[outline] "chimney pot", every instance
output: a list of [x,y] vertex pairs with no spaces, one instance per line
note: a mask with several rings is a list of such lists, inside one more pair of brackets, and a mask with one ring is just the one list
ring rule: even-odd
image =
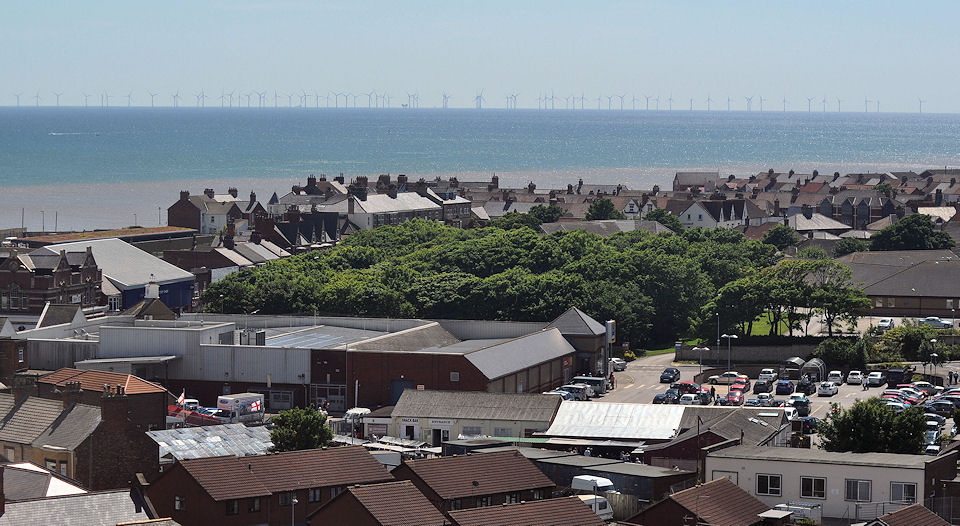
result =
[[230,187],[229,189],[228,187],[228,194],[235,198],[239,197],[238,196],[238,189],[234,187]]
[[208,188],[203,190],[205,191],[203,192],[205,196],[212,199],[215,196],[214,191],[212,188]]
[[180,190],[180,199],[181,201],[188,200],[190,195],[189,191],[182,190],[181,192]]

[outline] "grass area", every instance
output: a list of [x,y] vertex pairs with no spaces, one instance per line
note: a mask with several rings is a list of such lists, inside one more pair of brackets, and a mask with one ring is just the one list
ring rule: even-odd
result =
[[[672,344],[667,347],[652,350],[648,350],[645,352],[645,356],[649,356],[666,354],[675,352],[675,345]],[[697,345],[700,340],[694,339],[682,341],[684,345]]]
[[[751,335],[756,336],[765,336],[769,334],[771,326],[768,318],[765,314],[758,317],[754,322],[752,326],[752,331]],[[780,334],[787,334],[788,330],[786,322],[782,321],[780,323]]]

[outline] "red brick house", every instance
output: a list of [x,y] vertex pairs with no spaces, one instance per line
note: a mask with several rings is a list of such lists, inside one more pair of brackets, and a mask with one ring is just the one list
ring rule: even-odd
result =
[[437,509],[445,513],[455,510],[539,500],[550,498],[556,486],[532,462],[515,450],[495,453],[446,457],[407,461],[393,469],[391,473],[399,480],[410,480]]
[[757,516],[770,508],[726,478],[720,478],[676,493],[653,505],[624,522],[630,524],[649,526],[685,526],[689,524],[709,524],[713,526],[752,526],[762,524],[764,520]]
[[[244,218],[244,212],[233,199],[218,199],[212,189],[206,189],[202,195],[192,195],[187,191],[180,191],[180,199],[168,208],[168,225],[194,229],[203,234],[215,234],[227,225],[228,220],[238,220]],[[229,197],[237,198],[234,194],[228,194]],[[251,196],[254,201],[256,196]],[[258,210],[263,211],[261,206]]]
[[449,516],[457,526],[484,526],[488,525],[507,526],[566,526],[570,525],[585,526],[603,526],[607,524],[592,509],[576,496],[490,507],[477,508],[450,512]]
[[[71,400],[76,402],[98,406],[103,399],[103,386],[121,386],[126,394],[128,413],[128,419],[144,431],[166,429],[167,405],[175,402],[175,397],[163,387],[133,375],[103,371],[62,368],[37,379],[37,396],[57,400]],[[79,392],[73,393],[67,388],[71,383],[79,388]]]
[[102,279],[100,270],[90,248],[84,251],[68,252],[61,250],[59,254],[19,253],[13,250],[6,254],[0,254],[0,312],[29,313],[40,313],[47,303],[76,304],[86,307],[96,306]]
[[165,471],[143,490],[160,515],[170,517],[182,524],[281,525],[302,524],[307,516],[352,485],[391,481],[392,477],[380,463],[361,446],[319,449],[240,457],[228,456],[183,460]]
[[333,499],[307,516],[307,525],[324,525],[347,524],[354,526],[446,526],[450,524],[447,518],[436,509],[417,489],[411,481],[397,481],[385,483],[355,486],[350,487]]

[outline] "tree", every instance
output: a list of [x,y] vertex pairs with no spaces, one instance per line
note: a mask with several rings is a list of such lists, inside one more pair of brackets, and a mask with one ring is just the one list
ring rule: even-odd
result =
[[488,222],[488,226],[504,230],[511,230],[526,227],[537,230],[542,222],[537,216],[530,214],[515,212],[508,212],[502,216]]
[[589,206],[585,219],[589,221],[595,220],[624,219],[625,217],[622,213],[615,208],[615,206],[611,200],[604,198],[600,198],[596,200]]
[[833,256],[837,258],[856,252],[868,251],[870,247],[870,243],[866,240],[854,238],[842,238],[834,245]]
[[874,234],[871,238],[870,251],[950,249],[955,245],[950,235],[945,232],[937,230],[931,220],[930,216],[923,214],[914,214],[903,218]]
[[680,222],[679,218],[665,209],[659,208],[655,208],[646,214],[642,219],[649,221],[656,221],[674,232],[679,233],[684,229],[683,225]]
[[783,250],[788,247],[798,244],[802,239],[798,232],[791,227],[784,225],[777,225],[765,233],[762,238],[762,242],[776,246],[779,250]]
[[269,433],[273,444],[273,451],[280,452],[297,450],[314,449],[326,446],[333,437],[332,430],[326,424],[327,417],[322,413],[313,409],[294,408],[289,410],[282,411],[271,419],[276,427]]
[[819,425],[817,431],[821,439],[821,449],[834,452],[853,452],[857,453],[874,452],[905,454],[921,454],[923,446],[926,427],[923,412],[920,408],[912,407],[897,413],[886,407],[884,399],[872,398],[865,401],[857,401],[850,409],[844,410],[834,403],[826,418]]
[[544,205],[536,205],[529,210],[528,214],[538,219],[542,223],[553,223],[558,221],[564,214],[564,210],[556,205],[542,206]]
[[809,246],[801,249],[797,252],[796,257],[808,260],[824,260],[829,258],[827,252],[823,248],[816,246]]
[[865,365],[867,359],[870,342],[866,339],[861,339],[853,340],[849,338],[828,338],[820,343],[814,351],[814,356],[821,359],[828,365],[847,366],[854,369],[861,368]]
[[810,306],[822,314],[828,329],[828,335],[832,337],[834,324],[838,318],[845,317],[854,320],[856,313],[870,308],[870,302],[861,289],[853,283],[851,270],[845,265],[830,260],[819,260],[814,262],[807,276],[807,280],[813,283],[814,288],[810,297]]

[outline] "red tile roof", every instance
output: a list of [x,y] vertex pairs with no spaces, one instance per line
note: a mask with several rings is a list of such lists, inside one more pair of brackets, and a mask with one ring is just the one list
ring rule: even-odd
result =
[[485,526],[489,525],[506,526],[566,526],[570,525],[587,526],[604,526],[605,522],[576,496],[558,498],[455,511],[448,513],[458,526]]
[[37,382],[51,384],[63,387],[69,382],[80,382],[82,390],[95,391],[102,391],[105,384],[111,386],[122,385],[127,395],[150,393],[164,393],[168,391],[161,386],[145,380],[134,375],[92,370],[83,370],[68,368],[63,368],[38,378]]
[[949,526],[950,523],[937,515],[919,503],[917,503],[894,512],[880,516],[873,522],[868,523],[868,525],[881,524],[885,526]]
[[380,524],[384,526],[443,526],[449,524],[445,517],[416,488],[411,481],[398,481],[385,483],[349,487],[346,492],[353,496],[370,514]]
[[337,486],[388,481],[392,479],[386,468],[361,446],[306,450],[242,457],[228,456],[183,460],[180,465],[216,500],[223,500],[268,495],[279,492],[300,489]]
[[[758,522],[758,514],[771,509],[725,477],[672,494],[669,498],[692,513],[697,515],[705,522],[713,526],[743,526]],[[636,522],[633,518],[627,522]]]
[[532,462],[516,451],[504,451],[479,455],[468,455],[408,461],[404,462],[412,471],[443,499],[452,499],[480,495],[487,495],[531,489],[554,487],[554,483],[541,472]]

